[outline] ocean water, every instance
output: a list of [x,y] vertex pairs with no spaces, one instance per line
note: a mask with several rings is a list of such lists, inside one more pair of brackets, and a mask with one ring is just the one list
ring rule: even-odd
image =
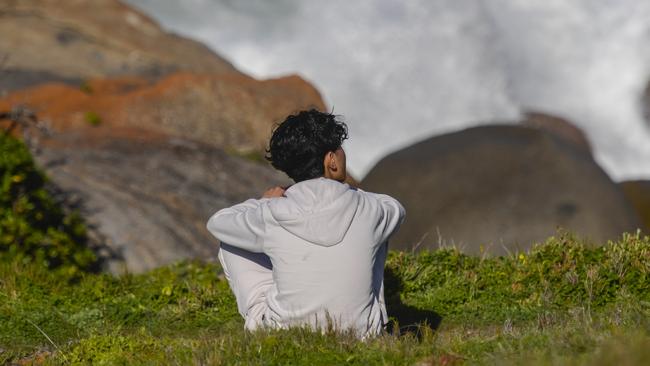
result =
[[351,139],[345,144],[350,171],[357,177],[364,176],[380,158],[397,149],[431,136],[481,124],[513,120],[526,110],[542,111],[569,119],[585,131],[593,145],[595,158],[615,180],[650,178],[650,124],[642,118],[641,96],[650,79],[650,0],[412,0],[408,1],[368,0],[349,1],[345,0],[127,0],[155,18],[167,29],[200,40],[231,61],[241,70],[257,78],[268,78],[295,73],[315,84],[334,113],[343,115],[350,128]]

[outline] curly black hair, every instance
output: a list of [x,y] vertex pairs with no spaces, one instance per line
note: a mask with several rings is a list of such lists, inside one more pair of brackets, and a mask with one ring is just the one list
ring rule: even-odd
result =
[[293,181],[298,182],[323,176],[324,172],[323,159],[328,152],[336,151],[348,137],[347,125],[343,122],[337,120],[335,115],[311,109],[289,116],[274,129],[265,157],[276,169],[285,172]]

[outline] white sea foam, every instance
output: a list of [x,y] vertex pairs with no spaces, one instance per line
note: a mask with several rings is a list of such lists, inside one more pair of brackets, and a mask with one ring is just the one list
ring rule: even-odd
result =
[[650,74],[650,2],[645,0],[430,0],[394,1],[238,0],[128,0],[159,19],[165,27],[205,42],[245,72],[261,78],[296,72],[314,83],[337,114],[343,114],[350,127],[351,139],[346,145],[350,169],[358,176],[364,175],[378,159],[393,150],[430,136],[482,123],[515,119],[524,110],[546,111],[572,120],[587,133],[595,148],[596,158],[615,180],[650,177],[650,128],[641,117],[639,100]]

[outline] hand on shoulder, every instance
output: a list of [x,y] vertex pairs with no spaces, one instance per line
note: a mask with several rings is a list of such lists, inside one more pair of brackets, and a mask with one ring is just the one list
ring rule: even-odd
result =
[[284,197],[285,189],[282,187],[277,186],[272,188],[271,188],[264,192],[264,193],[261,198],[271,198]]

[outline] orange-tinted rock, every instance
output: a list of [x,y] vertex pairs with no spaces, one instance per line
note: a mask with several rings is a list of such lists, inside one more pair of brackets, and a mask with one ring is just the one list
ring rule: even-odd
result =
[[650,235],[650,181],[646,180],[638,180],[636,181],[626,181],[619,184],[621,186],[625,195],[636,210],[641,220],[645,227],[644,228],[646,233]]
[[15,92],[0,100],[0,110],[6,110],[16,105],[26,105],[36,111],[40,118],[49,122],[55,131],[84,128],[98,128],[110,135],[113,128],[118,127],[138,128],[199,141],[205,143],[239,151],[264,151],[274,124],[282,121],[284,117],[299,110],[313,107],[324,110],[324,105],[317,90],[297,76],[261,81],[239,74],[202,74],[176,73],[153,83],[136,77],[89,81],[82,87],[74,87],[63,84],[48,84]]
[[570,143],[585,152],[591,155],[592,150],[590,142],[582,130],[574,125],[574,124],[562,118],[543,113],[535,112],[526,112],[521,123],[525,126],[543,130]]
[[2,66],[3,74],[8,74],[0,87],[0,92],[13,90],[47,80],[78,82],[84,79],[120,75],[160,76],[178,70],[213,73],[238,73],[232,65],[200,43],[166,32],[149,17],[117,0],[79,0],[71,1],[49,0],[21,0],[17,1],[3,1],[0,7],[0,57],[7,57]]

